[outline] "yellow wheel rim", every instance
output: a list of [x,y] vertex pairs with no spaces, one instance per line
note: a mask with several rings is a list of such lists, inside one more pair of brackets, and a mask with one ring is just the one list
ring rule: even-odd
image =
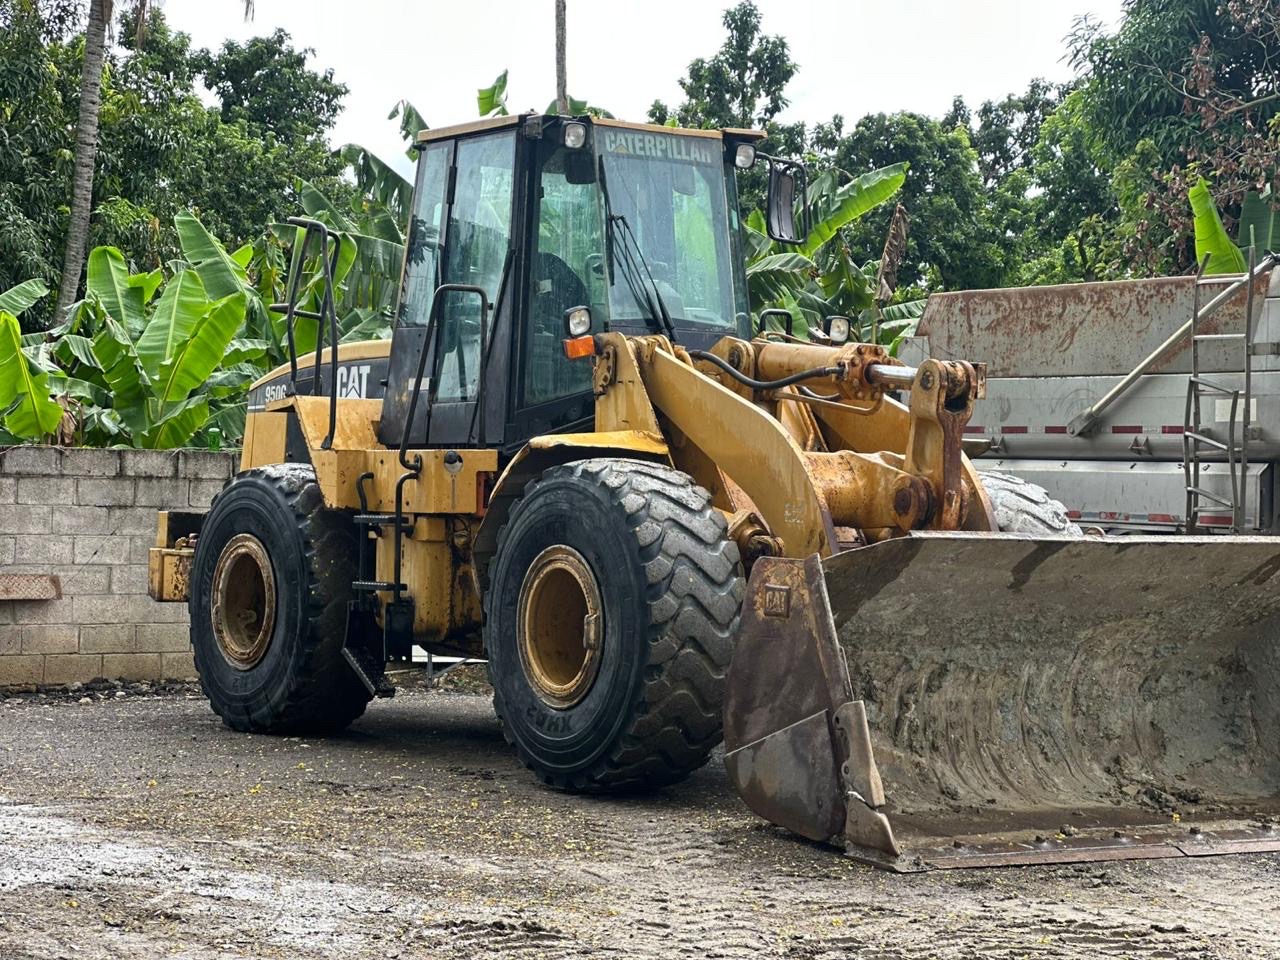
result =
[[594,575],[582,556],[570,547],[557,545],[543,550],[533,562],[523,580],[518,605],[518,641],[523,669],[538,696],[552,708],[565,709],[581,701],[589,691],[599,671],[603,632],[600,591]]
[[213,576],[211,617],[214,634],[223,656],[232,667],[241,670],[251,669],[261,661],[269,646],[274,626],[276,602],[276,587],[271,563],[263,544],[251,534],[243,533],[235,536],[227,543],[218,559]]

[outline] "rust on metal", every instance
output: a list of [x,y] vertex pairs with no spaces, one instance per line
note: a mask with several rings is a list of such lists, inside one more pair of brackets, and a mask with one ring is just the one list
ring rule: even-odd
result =
[[[916,335],[928,338],[932,357],[987,361],[991,377],[1124,376],[1192,315],[1195,277],[1178,277],[932,294]],[[1202,326],[1205,334],[1243,333],[1247,290],[1243,289]],[[1238,348],[1209,344],[1202,348],[1204,371],[1235,370],[1239,365]],[[1152,368],[1151,373],[1184,373],[1190,370],[1188,340]],[[1255,305],[1260,311],[1269,275],[1264,274],[1255,281]],[[1225,287],[1234,277],[1213,278]]]
[[47,600],[61,599],[61,588],[59,576],[42,574],[0,574],[0,601]]

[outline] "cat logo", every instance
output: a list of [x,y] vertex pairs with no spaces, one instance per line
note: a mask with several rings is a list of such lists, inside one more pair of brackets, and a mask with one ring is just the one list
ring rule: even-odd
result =
[[339,366],[337,372],[337,396],[345,398],[367,398],[367,383],[371,365],[365,364],[357,366]]

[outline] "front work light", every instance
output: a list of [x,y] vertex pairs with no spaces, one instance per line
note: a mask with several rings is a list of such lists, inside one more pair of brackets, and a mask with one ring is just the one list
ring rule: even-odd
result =
[[568,148],[573,149],[579,149],[586,143],[586,128],[585,124],[578,122],[569,122],[564,125],[563,132],[564,145]]
[[735,152],[735,166],[740,169],[749,169],[754,165],[756,157],[756,149],[754,145],[749,143],[741,143],[737,145]]
[[564,318],[564,326],[567,337],[579,337],[585,335],[591,331],[592,320],[590,308],[585,306],[576,306],[565,311]]
[[848,341],[850,334],[850,323],[849,318],[841,316],[831,316],[826,319],[826,332],[833,344],[842,345]]

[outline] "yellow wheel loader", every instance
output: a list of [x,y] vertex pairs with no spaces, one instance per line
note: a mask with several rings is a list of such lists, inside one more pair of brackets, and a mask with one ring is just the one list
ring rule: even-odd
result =
[[[984,367],[963,357],[904,366],[878,345],[848,342],[849,320],[834,317],[807,337],[752,329],[734,175],[758,162],[769,165],[768,232],[781,243],[796,242],[805,196],[804,169],[757,153],[758,132],[689,130],[526,114],[422,133],[402,284],[390,344],[339,344],[330,283],[315,301],[300,297],[296,268],[285,312],[292,361],[253,388],[240,470],[204,514],[163,513],[151,567],[153,597],[189,602],[196,665],[214,710],[238,731],[340,731],[390,688],[385,666],[411,663],[415,653],[487,659],[501,728],[526,765],[549,786],[582,792],[673,784],[704,763],[723,737],[729,778],[750,808],[773,823],[895,869],[1280,849],[1268,823],[1280,781],[1279,543],[1262,537],[1088,537],[1034,486],[974,469],[965,454],[964,428],[984,390]],[[317,222],[299,221],[299,245],[336,264],[338,238]]]

